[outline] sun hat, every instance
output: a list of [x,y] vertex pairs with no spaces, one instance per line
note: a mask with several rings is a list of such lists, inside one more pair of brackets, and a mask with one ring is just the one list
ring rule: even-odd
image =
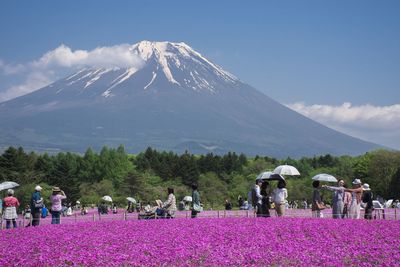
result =
[[41,191],[42,189],[43,188],[39,185],[38,184],[35,188],[35,191]]
[[257,185],[259,183],[263,183],[263,180],[261,179],[257,179],[256,181]]
[[14,195],[14,190],[12,189],[8,189],[7,192],[8,195]]
[[54,192],[59,192],[62,190],[58,187],[53,187],[52,190]]
[[354,185],[361,185],[361,180],[360,179],[356,179],[351,183]]
[[365,183],[364,185],[363,183],[363,190],[366,191],[371,190],[369,184]]

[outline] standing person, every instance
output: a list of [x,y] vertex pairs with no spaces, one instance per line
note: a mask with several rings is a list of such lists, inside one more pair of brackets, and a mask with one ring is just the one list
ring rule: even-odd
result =
[[352,182],[353,186],[353,189],[345,189],[346,192],[350,192],[352,195],[351,202],[348,209],[349,218],[354,219],[359,219],[360,217],[361,200],[362,196],[363,189],[361,185],[362,184],[360,179],[356,179]]
[[11,228],[11,221],[13,225],[13,228],[17,228],[17,225],[16,220],[18,217],[17,212],[17,208],[20,204],[17,198],[14,197],[14,190],[12,189],[8,189],[7,194],[8,195],[4,200],[4,218],[6,221],[6,228],[9,229]]
[[2,215],[3,211],[3,203],[1,197],[0,199],[0,217]]
[[255,184],[252,190],[252,204],[256,212],[256,216],[259,217],[263,217],[262,200],[263,196],[261,194],[261,187],[263,183],[263,180],[261,179],[257,179]]
[[364,209],[365,207],[364,219],[368,219],[370,220],[372,219],[373,203],[373,197],[369,184],[365,183],[364,185],[363,183],[363,191],[362,202],[365,203],[366,203]]
[[227,199],[225,201],[225,210],[232,210],[232,206],[231,202]]
[[[352,194],[350,192],[346,192],[345,190],[344,194],[343,203],[344,207],[343,210],[342,218],[349,218],[349,209],[351,202],[352,198]],[[346,189],[347,188],[346,183],[343,187]]]
[[39,185],[38,184],[35,188],[35,192],[32,194],[30,206],[31,206],[32,220],[32,226],[37,226],[40,224],[41,210],[42,206],[43,208],[43,198],[41,197],[41,193],[42,187]]
[[325,186],[327,185],[322,186],[323,188],[328,190],[333,191],[333,206],[332,213],[333,219],[339,219],[343,217],[344,199],[345,190],[344,185],[345,183],[343,179],[338,180],[338,185],[337,187],[331,186]]
[[162,208],[166,211],[166,217],[169,218],[173,218],[175,217],[175,213],[177,209],[176,204],[176,199],[174,193],[174,189],[170,187],[167,189],[168,193],[168,197],[166,201],[162,204]]
[[307,209],[308,208],[308,204],[306,199],[304,198],[302,202],[302,205],[303,209]]
[[243,206],[244,202],[243,198],[240,194],[238,197],[238,206],[241,207]]
[[312,205],[312,217],[319,218],[321,218],[321,207],[318,205],[323,203],[322,202],[320,194],[320,182],[318,181],[313,181],[312,185],[314,188],[313,192]]
[[273,193],[273,197],[275,208],[276,211],[278,216],[280,217],[285,215],[285,205],[288,194],[286,187],[286,182],[283,180],[279,180],[277,188],[274,189]]
[[198,191],[198,187],[197,184],[193,183],[192,186],[192,205],[191,218],[196,218],[198,213],[200,212],[200,195]]
[[269,194],[268,191],[269,185],[268,181],[264,181],[261,186],[260,194],[262,195],[262,202],[261,206],[262,212],[262,217],[270,217],[270,210],[269,212],[270,206]]
[[64,192],[58,187],[53,187],[52,190],[52,195],[50,196],[50,200],[52,204],[51,208],[51,212],[52,218],[51,224],[60,224],[60,217],[62,210],[62,200],[67,198]]

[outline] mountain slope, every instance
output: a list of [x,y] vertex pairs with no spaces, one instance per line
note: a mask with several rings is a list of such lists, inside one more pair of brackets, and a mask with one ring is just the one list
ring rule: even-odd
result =
[[68,77],[30,94],[0,104],[0,145],[22,145],[37,149],[54,149],[82,151],[89,146],[96,148],[106,145],[124,144],[128,151],[136,152],[144,149],[148,146],[181,152],[187,149],[194,153],[204,153],[208,152],[223,153],[230,151],[241,152],[251,155],[259,154],[280,157],[290,156],[294,157],[326,153],[337,154],[361,154],[379,146],[337,132],[311,120],[291,110],[266,96],[209,61],[184,43],[156,42],[143,41],[130,47],[130,52],[138,56],[143,62],[138,66],[127,68],[101,69],[84,69]]

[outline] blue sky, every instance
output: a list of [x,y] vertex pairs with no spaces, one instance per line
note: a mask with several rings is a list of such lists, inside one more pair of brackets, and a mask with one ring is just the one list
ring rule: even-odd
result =
[[226,1],[0,1],[0,99],[7,91],[10,98],[10,89],[27,83],[39,86],[63,74],[54,74],[50,77],[43,73],[33,78],[25,68],[23,73],[18,71],[21,67],[41,58],[44,54],[64,44],[73,50],[92,50],[100,46],[112,46],[127,43],[132,44],[142,40],[185,42],[203,55],[249,84],[273,98],[314,119],[331,127],[361,138],[400,149],[400,128],[400,98],[400,1]]

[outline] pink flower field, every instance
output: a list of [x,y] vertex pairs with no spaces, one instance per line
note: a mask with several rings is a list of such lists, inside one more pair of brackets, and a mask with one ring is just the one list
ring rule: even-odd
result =
[[400,266],[400,225],[398,221],[370,220],[343,220],[300,218],[200,218],[195,219],[105,221],[58,225],[49,225],[0,231],[0,266],[256,266],[261,265],[270,266]]

